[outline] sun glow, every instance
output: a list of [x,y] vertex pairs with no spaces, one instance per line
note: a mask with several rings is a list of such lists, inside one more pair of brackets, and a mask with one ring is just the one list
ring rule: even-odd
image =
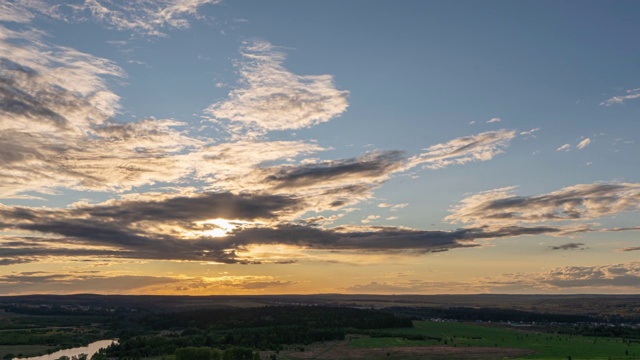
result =
[[198,236],[213,237],[226,237],[235,230],[250,226],[254,226],[262,224],[261,222],[254,222],[239,220],[230,220],[219,218],[215,219],[211,219],[194,223],[202,228],[202,230],[196,230],[193,234]]

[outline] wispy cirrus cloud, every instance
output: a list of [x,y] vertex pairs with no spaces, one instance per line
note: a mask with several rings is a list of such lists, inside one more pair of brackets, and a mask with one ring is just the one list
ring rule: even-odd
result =
[[533,128],[527,131],[522,131],[518,134],[523,137],[524,135],[525,139],[536,138],[536,135],[533,134],[537,132],[542,128]]
[[34,14],[29,10],[28,6],[23,1],[19,1],[7,0],[0,3],[0,21],[9,22],[22,23],[26,23],[30,22],[34,18]]
[[630,100],[636,99],[640,98],[640,88],[636,88],[634,89],[630,89],[625,91],[626,95],[620,95],[612,97],[600,103],[601,106],[609,106],[621,104],[624,104],[625,101]]
[[139,34],[151,36],[165,36],[164,30],[171,28],[186,28],[190,26],[189,17],[198,17],[198,9],[207,4],[218,4],[221,0],[131,0],[127,1],[109,0],[74,0],[70,1],[50,0],[8,0],[0,5],[0,21],[6,21],[28,23],[36,16],[44,16],[68,22],[81,22],[92,20],[121,31],[131,31]]
[[516,135],[515,130],[500,130],[480,133],[478,134],[454,139],[442,144],[433,145],[427,148],[425,152],[417,156],[412,157],[409,161],[411,166],[416,166],[422,164],[425,168],[438,169],[454,164],[463,164],[475,161],[486,161],[503,152],[510,142]]
[[285,54],[277,50],[269,42],[256,41],[245,44],[242,54],[243,58],[240,62],[240,87],[231,91],[227,100],[214,103],[205,111],[212,116],[214,121],[229,120],[229,129],[236,134],[246,132],[261,134],[267,131],[304,128],[328,121],[344,112],[348,105],[348,91],[336,89],[331,75],[297,75],[288,71],[283,65]]

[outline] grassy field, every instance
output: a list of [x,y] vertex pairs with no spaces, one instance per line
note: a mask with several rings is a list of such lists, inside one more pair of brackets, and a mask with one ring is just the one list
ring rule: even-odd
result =
[[52,347],[42,345],[0,345],[0,358],[4,358],[7,354],[11,354],[23,356],[28,356],[41,354],[45,352]]
[[358,338],[351,341],[351,347],[364,348],[413,347],[444,345],[458,348],[473,347],[485,347],[527,349],[535,351],[535,354],[518,358],[521,359],[580,359],[640,359],[640,344],[636,343],[630,344],[619,338],[599,338],[578,336],[558,335],[531,332],[516,328],[509,328],[452,322],[432,322],[416,321],[414,329],[397,329],[386,332],[401,334],[418,334],[434,337],[441,337],[442,341],[430,340],[421,340],[415,341],[391,337],[379,338]]

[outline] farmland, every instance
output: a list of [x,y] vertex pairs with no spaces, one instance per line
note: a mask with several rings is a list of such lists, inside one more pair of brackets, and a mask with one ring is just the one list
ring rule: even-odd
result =
[[[472,304],[472,297],[461,297],[455,307],[433,304],[434,298],[411,298],[405,303],[396,298],[376,297],[375,302],[396,306],[363,306],[350,299],[338,304],[339,298],[332,297],[176,298],[133,297],[75,297],[38,298],[30,305],[28,297],[4,305],[5,312],[0,313],[0,358],[8,358],[12,354],[24,356],[50,352],[61,347],[73,347],[104,338],[119,338],[120,344],[108,349],[95,359],[114,358],[174,360],[180,349],[191,348],[214,354],[251,354],[251,359],[335,359],[479,359],[621,359],[640,359],[640,329],[635,311],[637,300],[615,297],[601,303],[602,313],[575,311],[571,314],[540,310],[539,299],[527,298],[510,298],[521,302],[515,304],[494,303],[492,308],[458,306]],[[547,298],[548,309],[556,309],[570,300],[561,298]],[[419,304],[418,300],[431,300],[429,304]],[[369,300],[364,295],[355,301]]]

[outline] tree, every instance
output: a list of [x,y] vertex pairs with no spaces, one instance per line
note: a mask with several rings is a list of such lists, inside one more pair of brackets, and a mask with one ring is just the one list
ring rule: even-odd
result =
[[240,347],[232,347],[232,348],[225,350],[223,356],[223,360],[253,360],[253,352],[251,349]]
[[175,351],[175,356],[176,360],[210,360],[212,356],[211,355],[211,349],[207,347],[188,347],[184,348],[180,348]]
[[211,351],[211,355],[210,359],[213,360],[222,360],[223,352],[218,349],[212,349]]

